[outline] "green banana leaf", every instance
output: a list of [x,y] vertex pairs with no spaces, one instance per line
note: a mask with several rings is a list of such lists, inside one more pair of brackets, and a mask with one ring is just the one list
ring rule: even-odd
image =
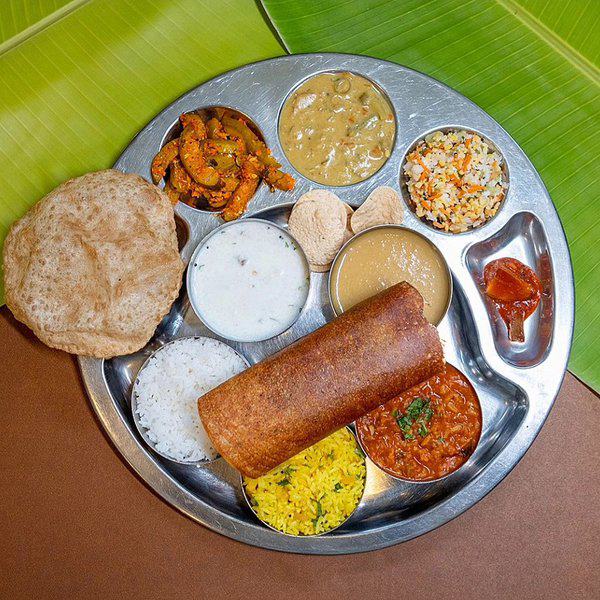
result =
[[69,11],[69,5],[78,5],[82,2],[69,2],[69,0],[38,0],[34,2],[30,0],[6,0],[0,3],[0,44],[19,35],[28,36],[35,30],[43,28],[47,19],[52,19]]
[[600,176],[600,106],[598,61],[600,57],[600,2],[583,0],[548,1],[544,0],[339,0],[263,0],[265,10],[289,52],[341,52],[365,54],[397,62],[427,73],[461,92],[483,108],[507,129],[528,154],[543,178],[561,217],[570,244],[576,281],[576,326],[570,368],[576,375],[600,391],[600,276],[598,252],[600,245],[600,200],[597,193]]
[[[139,130],[166,105],[191,88],[220,73],[243,64],[281,54],[282,49],[254,3],[248,0],[130,0],[79,0],[67,3],[60,0],[0,0],[1,31],[4,41],[0,45],[0,212],[0,246],[11,223],[22,215],[32,204],[62,181],[89,171],[109,167]],[[0,304],[4,302],[0,278]]]
[[[577,322],[571,369],[596,389],[600,387],[599,351],[594,347],[600,324],[599,302],[593,289],[600,284],[595,255],[599,234],[593,204],[588,212],[599,170],[596,158],[599,149],[598,42],[599,3],[580,0],[553,3],[542,0],[430,0],[346,1],[266,0],[263,5],[289,51],[336,51],[364,53],[400,62],[433,75],[466,94],[501,122],[525,149],[542,174],[561,215],[571,245],[577,285]],[[226,0],[216,3],[209,0],[61,0],[5,0],[0,5],[0,123],[1,144],[0,245],[10,224],[40,197],[64,179],[111,164],[135,133],[162,107],[193,86],[227,69],[281,53],[281,48],[252,0]]]

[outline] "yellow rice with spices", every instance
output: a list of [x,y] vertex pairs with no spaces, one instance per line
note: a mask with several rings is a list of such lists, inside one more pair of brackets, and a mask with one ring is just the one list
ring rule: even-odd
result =
[[344,522],[355,509],[363,495],[366,475],[365,458],[353,435],[347,428],[343,428],[293,457],[264,476],[254,479],[244,477],[245,490],[255,513],[263,521],[275,529],[291,535],[315,535],[329,531]]
[[446,232],[459,233],[480,226],[496,214],[506,193],[506,184],[503,177],[501,156],[495,151],[477,134],[463,130],[446,132],[437,131],[425,137],[408,156],[404,168],[410,199],[417,216],[430,222],[436,228]]

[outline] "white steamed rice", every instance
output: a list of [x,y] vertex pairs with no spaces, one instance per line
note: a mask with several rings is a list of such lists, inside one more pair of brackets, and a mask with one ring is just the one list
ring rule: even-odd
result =
[[178,339],[158,349],[139,372],[134,384],[133,393],[137,403],[136,412],[139,417],[139,423],[146,431],[147,437],[159,453],[179,461],[190,462],[216,458],[217,454],[201,423],[197,408],[197,401],[199,397],[245,369],[247,365],[242,357],[231,347],[215,339],[197,337]]

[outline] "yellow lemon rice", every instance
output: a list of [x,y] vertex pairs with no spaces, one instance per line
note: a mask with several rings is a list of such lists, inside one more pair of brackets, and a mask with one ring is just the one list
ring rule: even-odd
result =
[[293,457],[264,476],[255,479],[244,477],[244,486],[253,509],[260,519],[279,531],[293,535],[313,535],[323,533],[340,525],[353,512],[361,498],[364,490],[366,474],[365,458],[353,435],[347,428],[343,428]]

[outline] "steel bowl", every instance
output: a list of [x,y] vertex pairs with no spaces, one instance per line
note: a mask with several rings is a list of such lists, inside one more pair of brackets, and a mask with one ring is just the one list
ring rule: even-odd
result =
[[356,438],[363,452],[371,461],[375,466],[388,476],[396,480],[412,484],[426,485],[429,484],[435,484],[444,480],[457,473],[465,468],[477,451],[484,427],[483,418],[483,412],[479,398],[475,388],[471,380],[458,368],[451,365],[467,380],[477,400],[481,415],[481,426],[478,438],[473,451],[465,462],[457,468],[443,476],[434,479],[422,480],[406,478],[395,474],[381,465],[372,458],[365,445],[363,445],[362,437],[360,433],[360,429],[357,423],[355,423],[356,434]]
[[356,445],[356,448],[362,451],[363,457],[363,463],[365,466],[365,476],[363,488],[360,496],[354,508],[343,521],[336,526],[326,531],[315,534],[292,534],[284,532],[276,528],[260,517],[257,513],[245,488],[243,475],[240,475],[240,484],[244,498],[248,506],[256,518],[264,525],[271,530],[291,538],[314,538],[329,534],[343,526],[353,515],[360,505],[366,489],[366,481],[368,474],[366,467],[366,455],[359,442],[356,434],[349,425],[345,428],[351,433]]
[[210,339],[229,348],[238,356],[242,359],[247,368],[250,366],[249,362],[241,353],[219,340],[215,340],[201,336],[188,336],[181,338],[176,338],[158,348],[144,361],[137,374],[134,381],[131,392],[131,409],[132,417],[138,432],[147,446],[151,448],[155,453],[166,459],[175,463],[187,465],[195,465],[197,466],[211,463],[219,458],[218,452],[213,459],[204,459],[197,461],[178,460],[162,452],[156,448],[156,444],[149,438],[146,428],[141,424],[137,409],[138,394],[136,388],[138,381],[139,375],[153,358],[166,347],[184,340],[193,339]]
[[[400,189],[401,195],[406,205],[415,216],[418,219],[433,231],[439,234],[451,236],[468,234],[487,226],[497,217],[505,206],[505,202],[509,192],[510,184],[510,180],[508,163],[498,145],[487,136],[479,131],[467,126],[458,125],[454,126],[439,127],[420,134],[410,145],[404,154],[401,162],[400,173]],[[476,134],[495,152],[500,156],[501,160],[502,181],[504,185],[504,194],[500,202],[498,209],[494,215],[481,224],[474,227],[470,227],[466,230],[462,232],[447,232],[435,227],[432,222],[424,217],[419,219],[416,214],[416,204],[412,199],[408,187],[408,178],[404,171],[404,167],[407,161],[408,156],[427,136],[439,131],[445,134],[454,131],[464,131],[468,133]]]
[[335,266],[344,254],[346,249],[359,237],[375,230],[384,229],[398,229],[407,231],[411,234],[419,237],[427,243],[434,251],[438,256],[444,266],[449,285],[448,296],[444,309],[440,318],[433,325],[437,326],[445,317],[451,304],[453,293],[453,281],[451,271],[445,258],[434,242],[421,233],[403,225],[391,224],[384,224],[371,227],[360,232],[348,240],[340,249],[336,255],[331,265],[329,272],[327,285],[329,302],[333,311],[336,316],[340,316],[333,301],[332,290],[333,281],[332,276]]
[[[186,277],[186,286],[188,291],[190,304],[196,315],[206,328],[221,338],[240,343],[262,342],[281,335],[290,330],[299,318],[305,309],[310,293],[310,283],[311,273],[308,261],[304,252],[301,246],[288,230],[270,221],[263,219],[246,217],[241,220],[233,221],[225,223],[214,230],[203,238],[196,247],[190,259],[189,263],[192,267],[188,267]],[[192,284],[193,273],[193,266],[204,245],[211,239],[226,228],[238,225],[243,222],[255,222],[262,223],[280,231],[294,242],[305,265],[306,273],[309,282],[303,304],[302,308],[298,313],[293,321],[284,329],[273,335],[266,337],[249,339],[237,338],[223,334],[216,329],[203,317],[202,312],[199,308]]]

